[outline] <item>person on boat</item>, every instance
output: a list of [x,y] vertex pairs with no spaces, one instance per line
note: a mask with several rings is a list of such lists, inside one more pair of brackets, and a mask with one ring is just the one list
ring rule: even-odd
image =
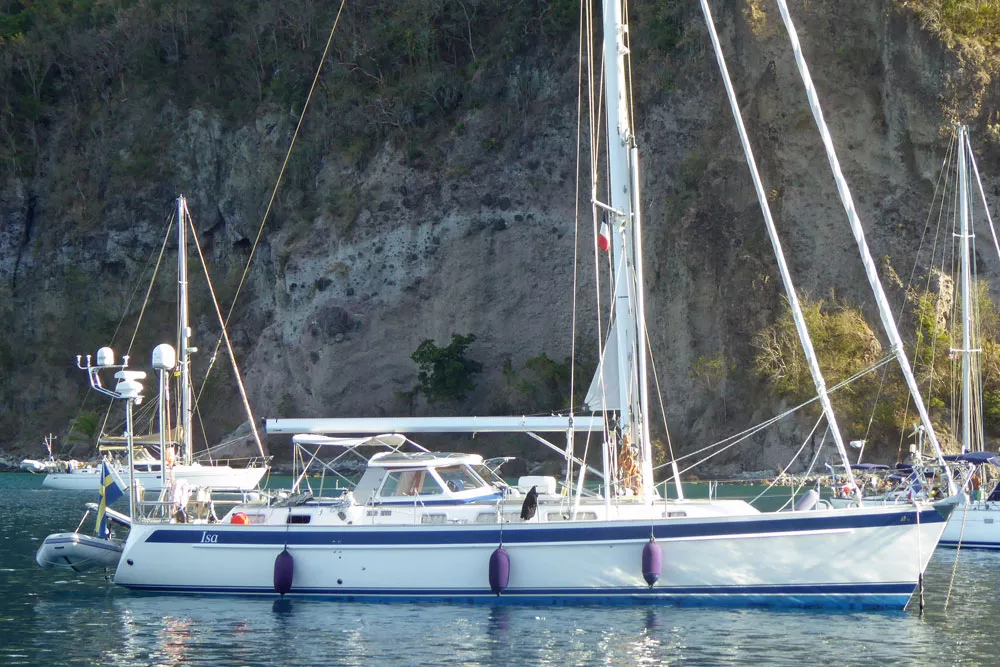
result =
[[978,472],[972,475],[970,480],[970,484],[972,492],[971,495],[972,500],[975,501],[981,500],[981,482]]

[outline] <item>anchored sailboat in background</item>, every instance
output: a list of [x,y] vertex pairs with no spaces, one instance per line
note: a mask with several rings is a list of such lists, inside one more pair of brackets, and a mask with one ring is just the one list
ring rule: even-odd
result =
[[957,311],[961,324],[961,348],[952,351],[952,357],[960,355],[961,383],[960,409],[962,453],[955,464],[963,474],[964,487],[968,494],[953,514],[941,539],[942,546],[1000,549],[1000,498],[987,491],[987,482],[992,479],[994,487],[1000,488],[1000,476],[995,472],[1000,464],[1000,455],[985,452],[983,415],[982,354],[983,348],[979,323],[980,306],[973,258],[975,254],[975,234],[973,224],[973,202],[978,194],[1000,260],[1000,251],[969,138],[968,127],[960,126],[957,133],[958,210],[957,227],[953,236],[959,244],[960,278],[960,306]]
[[[814,504],[794,511],[763,513],[741,500],[685,500],[674,465],[677,500],[657,493],[650,442],[638,158],[624,73],[630,38],[620,0],[611,0],[603,5],[604,65],[590,62],[590,71],[604,71],[609,199],[598,199],[598,174],[593,170],[594,222],[606,215],[611,238],[614,295],[610,337],[603,339],[601,364],[586,401],[593,414],[544,417],[459,417],[391,419],[270,419],[267,432],[295,435],[296,444],[353,450],[375,444],[390,450],[370,457],[360,485],[332,498],[300,486],[289,493],[225,505],[214,495],[183,507],[183,515],[131,496],[131,525],[113,581],[134,590],[189,593],[277,595],[390,600],[573,601],[641,603],[700,601],[737,605],[753,604],[901,608],[909,601],[943,530],[951,506],[917,502],[897,506],[821,509]],[[432,432],[463,433],[522,432],[566,456],[567,476],[561,488],[544,478],[522,481],[512,490],[491,477],[477,457],[401,451],[407,435]],[[576,452],[576,437],[599,440],[601,467],[592,467]],[[600,476],[600,493],[585,493],[591,474]],[[563,447],[546,440],[545,434],[565,434]]]
[[[951,401],[953,418],[962,452],[945,458],[964,491],[963,499],[951,516],[940,542],[940,546],[993,549],[1000,549],[1000,454],[986,452],[984,434],[982,357],[984,349],[980,315],[981,308],[989,307],[988,296],[975,271],[975,201],[979,201],[999,259],[1000,251],[966,126],[959,126],[955,132],[939,183],[945,188],[934,196],[940,207],[939,219],[952,227],[938,230],[935,238],[952,238],[952,244],[929,244],[932,253],[942,253],[929,259],[939,282],[939,299],[947,293],[952,305],[950,321],[954,324],[948,358],[953,380],[947,383],[952,395],[941,399]],[[891,502],[899,498],[927,497],[943,467],[925,456],[920,438],[913,449],[913,461],[902,468],[907,472],[901,476],[898,469],[887,471],[883,475],[893,475],[898,483],[885,493],[866,497],[864,502],[872,504]],[[950,299],[951,288],[957,282],[959,299]],[[934,330],[928,337],[932,345],[938,334]],[[934,328],[944,324],[935,320]]]
[[[248,490],[256,488],[268,469],[267,459],[255,428],[251,429],[260,455],[246,461],[246,467],[236,467],[217,461],[201,462],[195,456],[193,448],[193,416],[194,406],[190,354],[197,350],[189,344],[192,333],[189,321],[187,253],[187,237],[190,218],[185,198],[179,197],[176,203],[176,214],[178,253],[178,317],[179,353],[176,365],[180,396],[178,425],[174,428],[167,417],[173,408],[170,401],[169,383],[161,382],[159,399],[167,413],[161,415],[155,432],[147,437],[130,433],[133,451],[127,452],[126,436],[101,436],[100,449],[119,479],[128,479],[130,475],[126,458],[131,460],[135,481],[144,489],[155,492],[174,483],[182,482],[192,488],[199,487],[230,490]],[[48,473],[42,484],[44,488],[93,492],[98,490],[102,479],[100,464]],[[106,347],[107,352],[98,355],[98,365],[114,365],[113,353]],[[100,376],[87,370],[94,389],[100,390]],[[81,369],[89,369],[90,356],[84,366],[79,355],[76,362]],[[253,428],[253,417],[248,413],[248,420]],[[129,364],[127,355],[123,364]]]

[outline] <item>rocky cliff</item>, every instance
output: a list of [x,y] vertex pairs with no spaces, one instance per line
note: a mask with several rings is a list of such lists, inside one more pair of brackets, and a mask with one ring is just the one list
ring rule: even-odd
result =
[[[291,161],[258,242],[257,234],[336,10],[304,1],[223,11],[181,1],[153,11],[141,3],[72,27],[65,40],[7,40],[4,173],[0,201],[0,312],[5,333],[0,348],[0,442],[5,449],[33,449],[44,432],[64,430],[80,409],[101,410],[72,359],[110,342],[124,352],[176,194],[185,193],[224,306],[231,302],[245,262],[254,257],[230,327],[256,416],[327,416],[502,412],[525,408],[502,372],[543,354],[560,362],[571,354],[575,232],[579,199],[582,255],[591,253],[588,186],[577,192],[577,10],[567,1],[372,3],[345,9]],[[774,319],[780,304],[780,282],[697,2],[639,2],[631,8],[637,131],[642,159],[649,333],[673,446],[689,451],[786,408],[751,371],[749,339]],[[909,3],[892,0],[790,3],[873,254],[907,267],[927,211],[944,144],[941,129],[956,118],[971,123],[991,193],[997,187],[996,146],[988,141],[997,97],[987,67],[962,56]],[[799,290],[871,307],[866,282],[775,6],[757,0],[712,3],[726,55]],[[445,345],[452,333],[477,335],[469,354],[484,365],[475,392],[464,405],[428,405],[413,393],[417,368],[409,356],[425,338]],[[811,427],[811,418],[790,422],[717,464],[718,471],[775,467],[797,448]],[[173,338],[172,286],[152,291],[143,332],[132,347],[134,366],[144,367],[153,344]],[[211,441],[237,427],[244,418],[222,367],[200,408]],[[593,366],[596,323],[592,264],[580,264],[576,328],[583,377]],[[195,296],[196,372],[203,373],[220,329],[203,293]],[[726,372],[707,383],[694,369],[707,358],[723,359]],[[981,273],[996,276],[997,260],[982,257]]]

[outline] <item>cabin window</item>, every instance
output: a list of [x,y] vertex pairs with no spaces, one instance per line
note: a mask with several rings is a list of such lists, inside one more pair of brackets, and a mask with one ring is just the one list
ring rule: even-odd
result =
[[[567,521],[571,519],[571,514],[568,512],[550,512],[546,514],[546,519],[548,522]],[[578,512],[576,516],[577,521],[597,520],[597,516],[595,512],[587,512]]]
[[288,524],[306,524],[310,523],[311,515],[297,515],[293,514],[288,516],[287,521]]
[[437,468],[436,471],[442,480],[452,492],[457,492],[480,488],[484,486],[481,480],[465,465],[457,465]]
[[679,518],[687,516],[686,512],[682,511],[669,511],[671,512],[666,512],[664,516],[668,518]]
[[421,517],[421,524],[445,524],[447,521],[447,514],[426,514]]
[[475,522],[479,524],[493,524],[497,522],[497,512],[494,511],[490,512],[480,512],[476,517]]
[[406,471],[392,471],[387,474],[380,491],[380,497],[385,498],[391,498],[413,496],[440,495],[443,491],[435,479],[427,474],[426,470],[408,470]]

